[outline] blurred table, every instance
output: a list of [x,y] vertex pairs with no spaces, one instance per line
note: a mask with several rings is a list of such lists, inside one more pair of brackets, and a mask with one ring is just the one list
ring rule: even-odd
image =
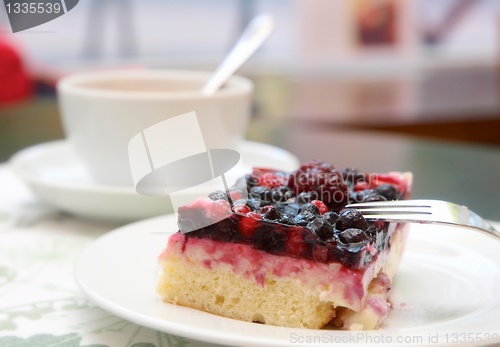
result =
[[417,68],[406,71],[395,71],[391,73],[384,71],[377,72],[375,68],[357,71],[344,72],[337,70],[287,76],[262,76],[256,78],[257,108],[263,117],[286,118],[297,120],[306,125],[315,124],[324,127],[338,127],[380,131],[416,135],[431,138],[500,145],[500,75],[498,66],[480,66],[468,65],[442,68]]
[[296,86],[294,109],[294,113],[298,118],[319,121],[327,121],[339,124],[346,124],[374,126],[396,126],[414,124],[423,124],[435,122],[454,122],[478,119],[500,119],[500,103],[499,74],[497,66],[461,66],[463,67],[431,68],[389,74],[385,73],[353,76],[311,75],[297,77],[294,82]]
[[[249,71],[246,75],[255,82],[255,95],[254,112],[263,131],[267,131],[265,122],[272,123],[271,128],[279,122],[294,120],[307,125],[314,124],[322,127],[372,130],[465,142],[500,145],[500,67],[492,65],[468,65],[443,68],[416,68],[408,71],[380,72],[374,67],[367,69],[356,69],[351,66],[346,72],[339,68],[330,70],[326,68],[316,72],[294,72],[290,74],[275,74],[268,71],[258,73]],[[35,98],[28,102],[0,107],[0,161],[5,161],[15,152],[31,144],[63,138],[63,132],[55,99],[48,95]]]

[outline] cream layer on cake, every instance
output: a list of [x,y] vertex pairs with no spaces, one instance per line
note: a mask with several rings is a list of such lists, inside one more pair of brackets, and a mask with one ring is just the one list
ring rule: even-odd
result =
[[157,289],[162,299],[166,302],[187,306],[230,318],[273,325],[300,328],[321,328],[329,323],[345,329],[361,330],[375,329],[389,312],[390,306],[387,299],[392,279],[396,272],[402,255],[406,237],[406,226],[402,224],[391,224],[391,234],[390,247],[376,255],[372,262],[362,269],[351,269],[338,262],[322,263],[307,259],[275,255],[254,248],[250,245],[215,241],[209,239],[189,238],[180,232],[169,237],[168,246],[158,259],[162,270]]

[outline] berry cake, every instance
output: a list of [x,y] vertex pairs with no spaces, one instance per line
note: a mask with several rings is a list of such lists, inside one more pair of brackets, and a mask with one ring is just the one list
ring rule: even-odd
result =
[[367,221],[357,209],[345,209],[346,204],[382,200],[408,199],[411,191],[412,177],[410,173],[365,174],[353,169],[338,170],[325,162],[313,161],[290,173],[258,168],[226,192],[218,191],[177,209],[179,231],[170,237],[166,248],[159,257],[161,273],[157,289],[163,301],[193,308],[230,318],[279,326],[317,329],[327,327],[355,330],[376,329],[389,312],[388,298],[392,280],[397,270],[402,254],[406,237],[406,224]]

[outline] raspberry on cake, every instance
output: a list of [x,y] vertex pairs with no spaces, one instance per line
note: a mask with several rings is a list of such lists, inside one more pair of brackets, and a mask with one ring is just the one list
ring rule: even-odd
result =
[[[381,200],[409,199],[413,176],[409,173],[366,174],[353,169],[338,170],[321,160],[304,164],[293,173],[257,168],[230,192],[215,192],[178,209],[179,231],[170,237],[166,248],[159,257],[161,273],[157,289],[163,301],[193,308],[230,318],[279,326],[318,329],[326,326],[354,330],[376,329],[389,312],[390,306],[388,299],[392,280],[398,268],[406,238],[406,224],[401,224],[367,221],[357,209],[345,209],[345,204]],[[235,199],[241,186],[248,191],[248,200]]]

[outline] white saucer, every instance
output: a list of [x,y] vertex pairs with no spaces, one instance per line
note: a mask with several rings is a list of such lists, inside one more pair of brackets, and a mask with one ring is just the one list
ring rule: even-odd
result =
[[[67,141],[57,141],[38,145],[23,150],[15,155],[10,161],[10,165],[13,170],[31,189],[39,199],[61,210],[83,217],[122,222],[128,222],[147,218],[173,212],[169,197],[157,197],[143,196],[137,193],[134,188],[98,185],[93,182],[83,163],[79,159]],[[247,169],[256,166],[278,168],[289,171],[296,169],[299,164],[298,159],[292,154],[282,149],[262,143],[243,141],[239,151],[241,155],[242,161]]]
[[302,345],[319,346],[351,346],[355,343],[364,346],[468,346],[489,345],[500,342],[500,327],[498,320],[500,313],[500,263],[499,242],[479,233],[461,228],[419,224],[412,225],[405,255],[391,291],[393,308],[379,331],[354,332],[327,330],[312,330],[285,328],[244,322],[213,315],[189,308],[161,302],[154,289],[158,274],[157,258],[165,246],[169,234],[177,229],[175,216],[171,215],[137,222],[117,229],[101,237],[82,254],[75,267],[75,275],[80,288],[102,308],[125,319],[150,328],[196,340],[233,346],[298,346]]

